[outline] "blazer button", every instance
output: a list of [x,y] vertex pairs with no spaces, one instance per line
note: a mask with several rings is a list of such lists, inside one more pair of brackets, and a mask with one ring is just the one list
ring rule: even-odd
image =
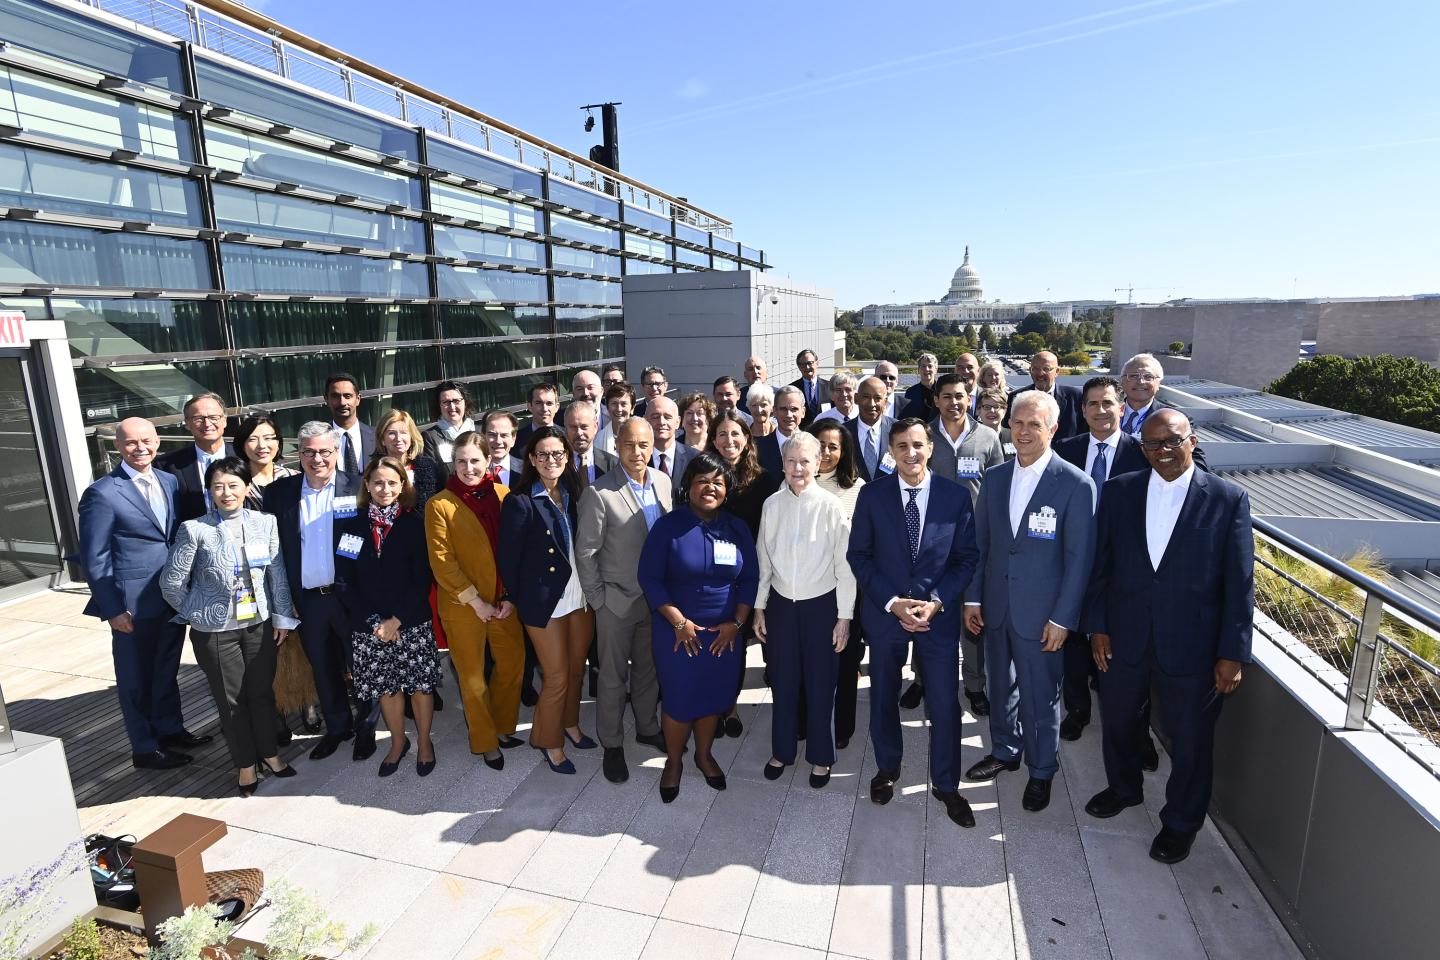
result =
[[556,553],[553,547],[548,549],[548,553],[552,554]]
[[556,572],[556,568],[552,566],[548,568],[548,572],[552,573]]

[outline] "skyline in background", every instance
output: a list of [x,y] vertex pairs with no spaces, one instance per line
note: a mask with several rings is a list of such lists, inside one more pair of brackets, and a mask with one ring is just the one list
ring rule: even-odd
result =
[[[848,2],[694,9],[641,0],[604,8],[553,5],[543,31],[507,32],[504,9],[413,0],[405,7],[428,15],[395,18],[396,5],[372,0],[251,0],[251,6],[295,29],[582,155],[600,135],[583,133],[581,103],[619,100],[621,170],[733,221],[736,240],[765,250],[776,274],[831,290],[839,307],[940,298],[969,244],[989,300],[1125,299],[1132,284],[1135,299],[1397,295],[1439,292],[1440,100],[1429,41],[1440,32],[1440,3],[1387,0],[1364,10],[1332,0],[1061,0],[1031,6],[966,2],[906,4],[877,19],[873,5]],[[433,19],[449,17],[457,29],[436,33]]]

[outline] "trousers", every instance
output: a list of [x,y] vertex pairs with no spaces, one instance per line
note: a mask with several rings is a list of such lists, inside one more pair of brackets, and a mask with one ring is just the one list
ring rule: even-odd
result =
[[627,689],[638,735],[649,736],[659,733],[658,707],[660,691],[651,643],[651,614],[643,599],[637,599],[622,616],[603,604],[595,612],[599,672],[596,711],[597,737],[604,748],[623,747],[623,723]]
[[[191,629],[191,639],[197,662],[205,674],[218,711],[221,727],[233,764],[241,769],[276,754],[276,707],[273,689],[277,652],[273,629],[267,620],[232,630],[208,632]],[[287,638],[286,643],[298,642],[298,638]]]

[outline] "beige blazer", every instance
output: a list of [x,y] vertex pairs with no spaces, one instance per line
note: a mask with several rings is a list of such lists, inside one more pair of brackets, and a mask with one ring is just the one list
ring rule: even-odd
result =
[[[580,500],[575,552],[577,573],[588,604],[593,608],[606,607],[619,617],[630,613],[636,603],[644,603],[643,593],[637,581],[639,557],[649,531],[640,504],[629,483],[629,478],[623,467],[617,466],[584,490]],[[662,513],[668,513],[672,505],[671,479],[652,467],[647,472]]]

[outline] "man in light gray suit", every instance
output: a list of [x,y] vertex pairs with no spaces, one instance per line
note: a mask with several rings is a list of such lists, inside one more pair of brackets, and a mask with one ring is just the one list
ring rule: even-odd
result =
[[885,382],[876,377],[868,377],[861,381],[856,393],[856,400],[859,412],[855,418],[846,422],[845,426],[851,433],[855,444],[857,473],[867,483],[883,475],[894,472],[895,464],[887,444],[893,418],[885,414],[890,398]]
[[988,782],[1004,770],[1018,770],[1022,753],[1031,774],[1021,802],[1025,810],[1041,811],[1049,804],[1051,782],[1058,769],[1060,705],[1064,663],[1062,648],[1070,631],[1077,629],[1090,571],[1095,533],[1093,481],[1086,473],[1052,453],[1050,446],[1059,424],[1060,406],[1047,392],[1036,390],[1017,395],[1012,406],[1010,425],[1017,458],[988,470],[976,506],[976,537],[981,560],[965,596],[966,626],[973,633],[984,631],[989,692],[993,702],[990,720],[992,752],[966,772],[967,779]]
[[[623,747],[623,720],[627,683],[636,725],[636,741],[665,752],[657,714],[659,687],[651,646],[651,621],[649,608],[637,580],[639,557],[651,526],[671,508],[673,484],[662,471],[650,467],[654,438],[651,426],[642,418],[632,417],[623,424],[616,439],[620,467],[604,474],[584,490],[580,502],[575,554],[577,573],[588,604],[596,611],[599,663],[596,727],[604,752],[602,769],[607,779],[618,784],[629,779]],[[662,397],[652,401],[653,405],[674,402]]]

